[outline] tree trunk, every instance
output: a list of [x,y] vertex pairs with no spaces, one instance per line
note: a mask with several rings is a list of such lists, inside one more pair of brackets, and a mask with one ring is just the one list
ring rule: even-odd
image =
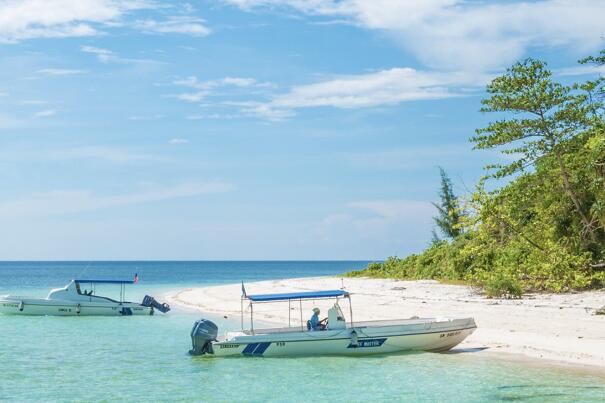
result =
[[580,215],[582,223],[583,223],[590,237],[592,242],[596,242],[596,239],[594,233],[591,229],[591,224],[589,219],[583,211],[582,212],[581,204],[577,196],[572,189],[569,177],[569,173],[567,171],[561,154],[559,150],[556,150],[555,153],[561,172],[563,183],[564,190],[567,192],[573,203],[578,214]]

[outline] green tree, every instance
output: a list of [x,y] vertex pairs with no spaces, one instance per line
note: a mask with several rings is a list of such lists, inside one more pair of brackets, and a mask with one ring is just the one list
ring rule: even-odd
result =
[[589,56],[581,60],[580,61],[581,64],[592,63],[599,65],[605,65],[605,49],[604,49],[602,50],[601,50],[598,56]]
[[552,74],[544,62],[530,58],[511,66],[504,75],[496,78],[488,85],[487,90],[490,96],[482,101],[481,112],[510,112],[512,116],[492,122],[487,127],[476,130],[476,136],[471,139],[477,149],[501,148],[502,152],[517,158],[509,165],[495,165],[490,168],[496,168],[495,177],[503,177],[534,168],[539,161],[546,157],[554,157],[562,188],[573,204],[575,212],[582,224],[581,236],[596,242],[594,222],[590,219],[581,184],[574,183],[574,177],[567,164],[567,155],[579,149],[593,125],[594,103],[588,102],[589,98],[585,92],[580,93],[573,88],[553,81]]
[[[561,292],[577,289],[605,286],[605,83],[603,77],[566,86],[555,81],[544,62],[528,59],[514,65],[488,86],[488,96],[483,102],[482,112],[501,113],[497,120],[477,131],[473,141],[478,149],[497,148],[509,155],[510,164],[492,166],[493,170],[479,182],[475,191],[465,201],[463,214],[446,173],[441,169],[441,203],[435,205],[439,212],[436,222],[443,233],[452,238],[450,242],[435,242],[422,253],[374,264],[366,270],[351,274],[414,279],[428,278],[461,280],[483,286],[487,295],[515,297],[528,290],[545,290]],[[605,50],[597,56],[584,59],[579,63],[605,64]],[[489,179],[509,177],[494,190],[486,190]]]
[[[432,203],[438,211],[438,216],[433,218],[435,223],[443,235],[449,238],[454,239],[462,234],[461,217],[461,211],[458,200],[453,191],[451,180],[443,168],[439,167],[441,182],[441,186],[439,194],[440,200],[440,204]],[[433,244],[441,241],[435,231],[433,231]]]
[[[598,122],[598,114],[603,112],[603,103],[595,102],[595,99],[605,99],[605,77],[601,76],[595,80],[589,80],[580,85],[576,85],[576,88],[580,88],[586,92],[588,99],[593,107],[593,117],[597,118],[597,124],[601,122],[601,129],[603,129],[602,121]],[[589,56],[579,61],[580,64],[590,64],[598,66],[605,66],[605,49],[602,49],[598,56]]]

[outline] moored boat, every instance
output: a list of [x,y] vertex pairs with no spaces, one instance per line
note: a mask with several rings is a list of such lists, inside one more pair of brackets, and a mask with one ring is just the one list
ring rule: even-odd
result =
[[[434,352],[447,351],[460,343],[477,328],[473,318],[418,318],[354,322],[351,304],[351,294],[344,290],[331,290],[295,293],[254,295],[246,295],[242,285],[242,331],[226,332],[224,336],[218,337],[218,328],[213,322],[203,319],[196,322],[191,332],[193,348],[189,352],[193,355],[228,356],[288,356],[311,355],[360,355],[390,353],[406,351],[429,351]],[[328,310],[328,317],[324,320],[320,330],[313,330],[307,321],[306,327],[301,318],[299,326],[276,328],[254,329],[253,304],[277,301],[288,301],[289,305],[294,301],[302,304],[302,300],[324,300],[335,299],[334,305]],[[244,302],[250,303],[250,329],[244,329]],[[349,300],[349,321],[346,320],[339,304],[340,300]]]
[[[136,276],[134,280],[86,280],[76,279],[72,280],[64,287],[51,290],[46,298],[38,298],[15,296],[10,295],[0,296],[0,314],[28,315],[77,316],[116,316],[151,315],[157,310],[164,313],[170,310],[169,305],[160,303],[150,296],[145,296],[142,303],[137,303],[125,301],[125,285],[136,283]],[[96,294],[95,287],[99,284],[111,284],[120,286],[120,296],[118,300]],[[82,290],[83,284],[90,285],[90,291]]]

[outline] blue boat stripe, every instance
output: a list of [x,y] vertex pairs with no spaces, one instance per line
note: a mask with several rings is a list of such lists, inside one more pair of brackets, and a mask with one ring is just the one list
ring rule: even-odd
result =
[[253,352],[257,347],[259,343],[249,343],[242,352],[242,354],[252,354]]
[[253,353],[255,355],[262,355],[269,346],[272,343],[268,342],[261,342],[256,348]]

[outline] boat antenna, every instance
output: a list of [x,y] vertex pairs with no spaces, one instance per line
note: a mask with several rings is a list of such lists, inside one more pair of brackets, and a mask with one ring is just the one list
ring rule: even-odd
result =
[[80,270],[80,271],[75,278],[79,278],[83,277],[84,272],[87,272],[88,268],[90,267],[91,261],[89,261],[84,268]]

